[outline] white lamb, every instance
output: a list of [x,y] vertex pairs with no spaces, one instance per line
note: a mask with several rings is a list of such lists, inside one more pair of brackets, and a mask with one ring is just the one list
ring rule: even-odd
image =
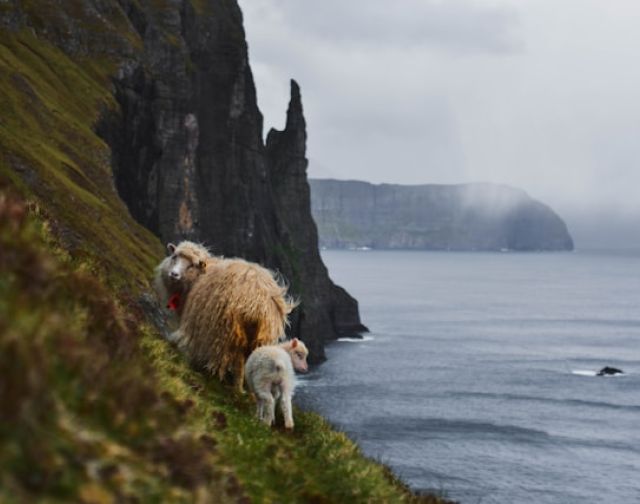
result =
[[276,345],[271,345],[259,347],[252,352],[247,361],[245,369],[245,377],[248,388],[255,395],[257,402],[257,415],[260,420],[270,426],[275,423],[275,403],[279,401],[285,424],[285,428],[292,430],[294,426],[291,402],[295,387],[295,380],[294,369],[300,372],[307,372],[308,366],[306,360],[309,352],[304,344],[298,338]]

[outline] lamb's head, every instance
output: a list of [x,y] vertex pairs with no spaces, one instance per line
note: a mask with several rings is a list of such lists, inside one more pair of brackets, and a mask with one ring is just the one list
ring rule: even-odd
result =
[[294,369],[299,372],[304,373],[308,371],[307,357],[309,352],[305,344],[296,338],[281,344],[281,346],[290,356]]
[[211,257],[209,252],[204,246],[188,241],[182,241],[177,246],[171,243],[166,246],[170,255],[163,262],[163,276],[169,290],[174,291],[184,291],[188,290],[198,277],[206,271],[207,260]]

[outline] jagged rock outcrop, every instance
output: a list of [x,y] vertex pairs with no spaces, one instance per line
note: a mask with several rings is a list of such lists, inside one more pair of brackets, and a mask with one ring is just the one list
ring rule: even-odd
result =
[[305,156],[306,148],[306,125],[303,113],[299,85],[291,81],[291,97],[284,131],[270,130],[266,144],[269,173],[274,199],[278,231],[285,254],[292,263],[292,289],[300,294],[303,303],[325,309],[301,310],[292,320],[300,335],[319,330],[326,335],[336,331],[342,334],[352,334],[367,330],[359,321],[357,305],[345,290],[332,283],[320,256],[317,229],[310,212],[310,190],[306,174],[308,162]]
[[319,229],[321,246],[332,248],[352,248],[365,247],[385,249],[466,250],[510,250],[521,251],[544,250],[573,250],[573,242],[565,223],[551,208],[531,198],[523,191],[505,186],[492,184],[430,185],[408,186],[384,184],[376,185],[358,181],[311,180],[313,214]]
[[292,333],[305,341],[310,348],[313,360],[324,358],[323,341],[365,329],[360,323],[356,301],[331,282],[317,250],[317,232],[310,213],[309,192],[306,176],[305,144],[306,132],[298,85],[292,83],[292,97],[286,129],[277,143],[273,132],[268,153],[263,141],[263,119],[257,105],[255,85],[249,65],[241,12],[235,0],[211,0],[206,2],[176,1],[161,10],[146,2],[121,2],[125,13],[142,40],[141,53],[121,66],[115,84],[120,113],[107,117],[99,129],[113,149],[113,167],[117,188],[135,218],[167,242],[185,238],[204,242],[217,254],[242,257],[259,262],[282,273],[302,303],[293,318]]

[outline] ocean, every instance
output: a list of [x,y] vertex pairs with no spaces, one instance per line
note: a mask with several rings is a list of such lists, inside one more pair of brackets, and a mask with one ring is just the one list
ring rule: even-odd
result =
[[[317,411],[356,440],[367,455],[391,466],[414,490],[440,493],[463,504],[640,502],[640,252],[508,253],[453,253],[394,251],[323,251],[323,258],[333,279],[358,299],[363,322],[372,330],[363,340],[341,340],[327,346],[328,361],[300,379],[295,401],[305,409]],[[597,378],[594,373],[606,365],[624,369],[625,375]]]

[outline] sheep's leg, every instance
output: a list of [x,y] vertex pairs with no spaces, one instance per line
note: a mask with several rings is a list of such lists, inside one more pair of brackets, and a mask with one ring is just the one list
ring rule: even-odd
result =
[[168,334],[166,338],[168,342],[172,343],[173,344],[179,344],[182,334],[180,330],[179,329],[175,331]]
[[244,394],[244,381],[245,383],[244,373],[245,363],[243,358],[238,358],[235,363],[234,376],[234,387],[239,394]]

